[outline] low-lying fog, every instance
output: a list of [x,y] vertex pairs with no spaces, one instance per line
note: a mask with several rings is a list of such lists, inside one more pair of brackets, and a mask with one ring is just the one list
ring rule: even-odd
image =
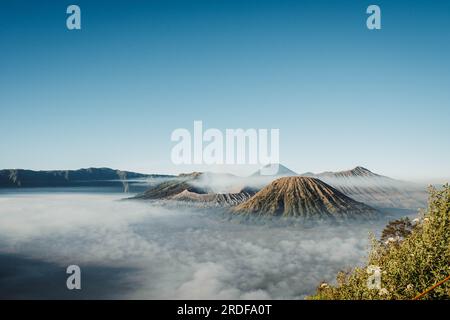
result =
[[[120,298],[159,299],[257,299],[302,298],[312,293],[321,281],[332,281],[339,270],[362,262],[367,252],[369,231],[379,233],[386,221],[363,225],[319,226],[308,228],[297,226],[251,225],[228,220],[213,212],[196,212],[189,209],[167,209],[143,201],[118,201],[123,195],[115,194],[48,193],[6,194],[0,196],[0,298]],[[67,290],[65,268],[71,264],[80,265],[82,272],[82,291],[76,292]]]

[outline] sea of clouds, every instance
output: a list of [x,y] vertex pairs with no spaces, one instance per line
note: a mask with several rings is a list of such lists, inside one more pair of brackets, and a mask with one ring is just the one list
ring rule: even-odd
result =
[[[116,298],[167,299],[301,299],[314,291],[321,281],[333,281],[338,271],[363,262],[367,253],[369,232],[379,233],[386,222],[349,225],[304,227],[298,226],[276,226],[269,223],[262,225],[240,223],[210,211],[197,212],[190,209],[169,209],[144,201],[121,201],[121,195],[115,194],[50,193],[0,195],[0,254],[18,255],[29,258],[30,266],[24,272],[33,272],[33,261],[49,262],[62,268],[70,264],[78,264],[82,270],[95,265],[96,274],[101,275],[102,268],[115,268],[129,271],[120,274],[114,287],[108,287],[109,283],[104,283],[104,294],[101,290],[95,293],[94,298],[110,297],[112,289]],[[95,275],[88,280],[95,281]]]

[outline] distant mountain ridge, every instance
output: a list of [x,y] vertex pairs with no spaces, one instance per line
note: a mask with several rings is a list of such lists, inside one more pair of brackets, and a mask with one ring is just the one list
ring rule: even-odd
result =
[[385,176],[377,174],[361,166],[358,166],[350,170],[334,172],[323,172],[318,174],[308,173],[307,176],[317,178],[332,186],[348,196],[358,201],[363,202],[369,205],[381,208],[391,208],[414,209],[426,206],[427,194],[424,187],[408,182],[398,180]]
[[114,185],[114,180],[116,183],[132,179],[136,179],[154,177],[172,177],[168,175],[150,175],[127,171],[123,171],[109,168],[85,168],[77,170],[60,170],[38,171],[22,169],[8,169],[0,170],[0,188],[17,188],[40,187],[59,187],[82,186],[107,186]]
[[341,171],[335,172],[331,172],[329,171],[316,174],[317,177],[334,177],[338,178],[347,177],[383,177],[383,176],[376,174],[369,170],[363,167],[359,166],[356,167],[350,170]]
[[[280,177],[308,177],[318,179],[350,198],[375,208],[385,208],[416,209],[425,206],[427,197],[426,188],[415,184],[397,180],[375,173],[366,168],[359,166],[349,170],[334,172],[328,171],[316,174],[309,172],[300,175],[280,164],[278,173],[272,176],[262,175],[260,170],[246,178],[223,173],[197,172],[182,174],[175,178],[162,183],[138,196],[143,199],[174,199],[193,201],[209,199],[212,197],[198,197],[193,194],[224,194],[229,195],[238,194],[237,199],[244,200],[249,195],[256,193]],[[222,188],[218,190],[211,187],[218,181],[222,181]],[[184,191],[191,192],[179,197],[174,196]],[[246,195],[240,194],[245,189]]]
[[[186,191],[197,194],[215,194],[224,196],[217,197],[218,201],[223,201],[229,203],[237,203],[247,199],[248,195],[252,195],[267,186],[276,179],[283,177],[309,177],[319,179],[349,197],[355,200],[376,208],[388,208],[415,209],[426,206],[427,194],[425,186],[397,180],[375,173],[364,167],[358,166],[350,170],[334,172],[328,171],[316,174],[309,172],[300,175],[279,163],[277,173],[271,176],[262,174],[260,169],[249,177],[239,177],[231,174],[207,172],[193,172],[176,176],[155,174],[145,174],[108,168],[90,168],[75,170],[60,170],[38,171],[19,169],[10,169],[0,170],[0,188],[64,187],[122,187],[125,192],[141,192],[137,197],[144,199],[168,199],[186,190]],[[196,200],[201,199],[191,194],[186,194],[177,198],[188,200]],[[203,201],[212,197],[201,197]],[[131,183],[126,182],[134,179],[138,180]]]

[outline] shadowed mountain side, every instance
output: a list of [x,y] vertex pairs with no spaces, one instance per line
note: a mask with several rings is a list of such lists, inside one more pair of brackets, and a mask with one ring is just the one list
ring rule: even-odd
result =
[[[233,182],[238,183],[240,178],[226,174],[219,174],[194,172],[189,174],[181,174],[176,178],[161,183],[134,197],[134,199],[163,200],[170,200],[193,204],[203,207],[221,207],[233,206],[243,202],[257,192],[250,188],[240,188],[228,183]],[[217,192],[217,188],[233,189],[237,192]],[[219,187],[217,181],[219,180],[222,182]]]
[[88,169],[70,170],[37,171],[20,169],[10,169],[0,170],[0,188],[15,188],[38,187],[63,187],[86,186],[110,186],[119,185],[125,181],[132,179],[155,178],[167,178],[173,176],[165,175],[160,175],[154,174],[150,175],[133,172],[117,170],[108,168],[86,168]]
[[[411,183],[400,181],[376,174],[362,167],[357,167],[351,170],[336,172],[326,172],[318,174],[306,173],[310,178],[317,178],[353,200],[378,208],[389,208],[416,209],[423,206],[426,200],[426,189]],[[183,174],[156,185],[135,197],[141,199],[168,199],[185,191],[193,193],[178,197],[189,202],[204,202],[212,197],[199,197],[194,194],[215,194],[219,200],[219,195],[229,195],[229,197],[239,194],[238,198],[242,199],[242,192],[252,194],[260,191],[280,176],[253,175],[245,178],[223,173],[202,172],[194,172],[187,174]],[[237,202],[228,198],[223,204],[227,205]],[[293,173],[288,169],[283,171],[285,173]]]
[[195,177],[189,176],[182,176],[184,177],[174,179],[167,181],[161,183],[134,197],[136,199],[147,199],[152,200],[163,199],[167,199],[180,193],[184,191],[192,192],[198,194],[207,194],[209,190],[206,189],[199,186],[194,186],[192,183]]
[[306,177],[284,177],[276,180],[264,188],[247,201],[233,208],[233,212],[239,214],[245,214],[265,216],[301,217],[310,219],[334,218],[338,219],[357,218],[371,219],[377,216],[378,212],[374,209],[362,203],[356,201],[318,179]]

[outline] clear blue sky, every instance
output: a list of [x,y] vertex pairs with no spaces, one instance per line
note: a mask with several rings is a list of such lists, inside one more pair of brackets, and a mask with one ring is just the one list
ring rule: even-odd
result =
[[[376,172],[405,179],[440,178],[450,176],[450,1],[279,1],[218,0],[162,1],[15,1],[0,2],[0,168],[62,169],[95,166],[104,166],[148,172],[178,172],[182,170],[170,163],[171,131],[179,127],[192,128],[193,120],[203,120],[205,127],[226,128],[280,128],[281,162],[297,172],[347,169],[356,165],[362,165]],[[382,10],[382,31],[369,31],[365,25],[368,4],[378,4]],[[66,9],[69,4],[78,4],[82,11],[82,31],[66,30]]]

